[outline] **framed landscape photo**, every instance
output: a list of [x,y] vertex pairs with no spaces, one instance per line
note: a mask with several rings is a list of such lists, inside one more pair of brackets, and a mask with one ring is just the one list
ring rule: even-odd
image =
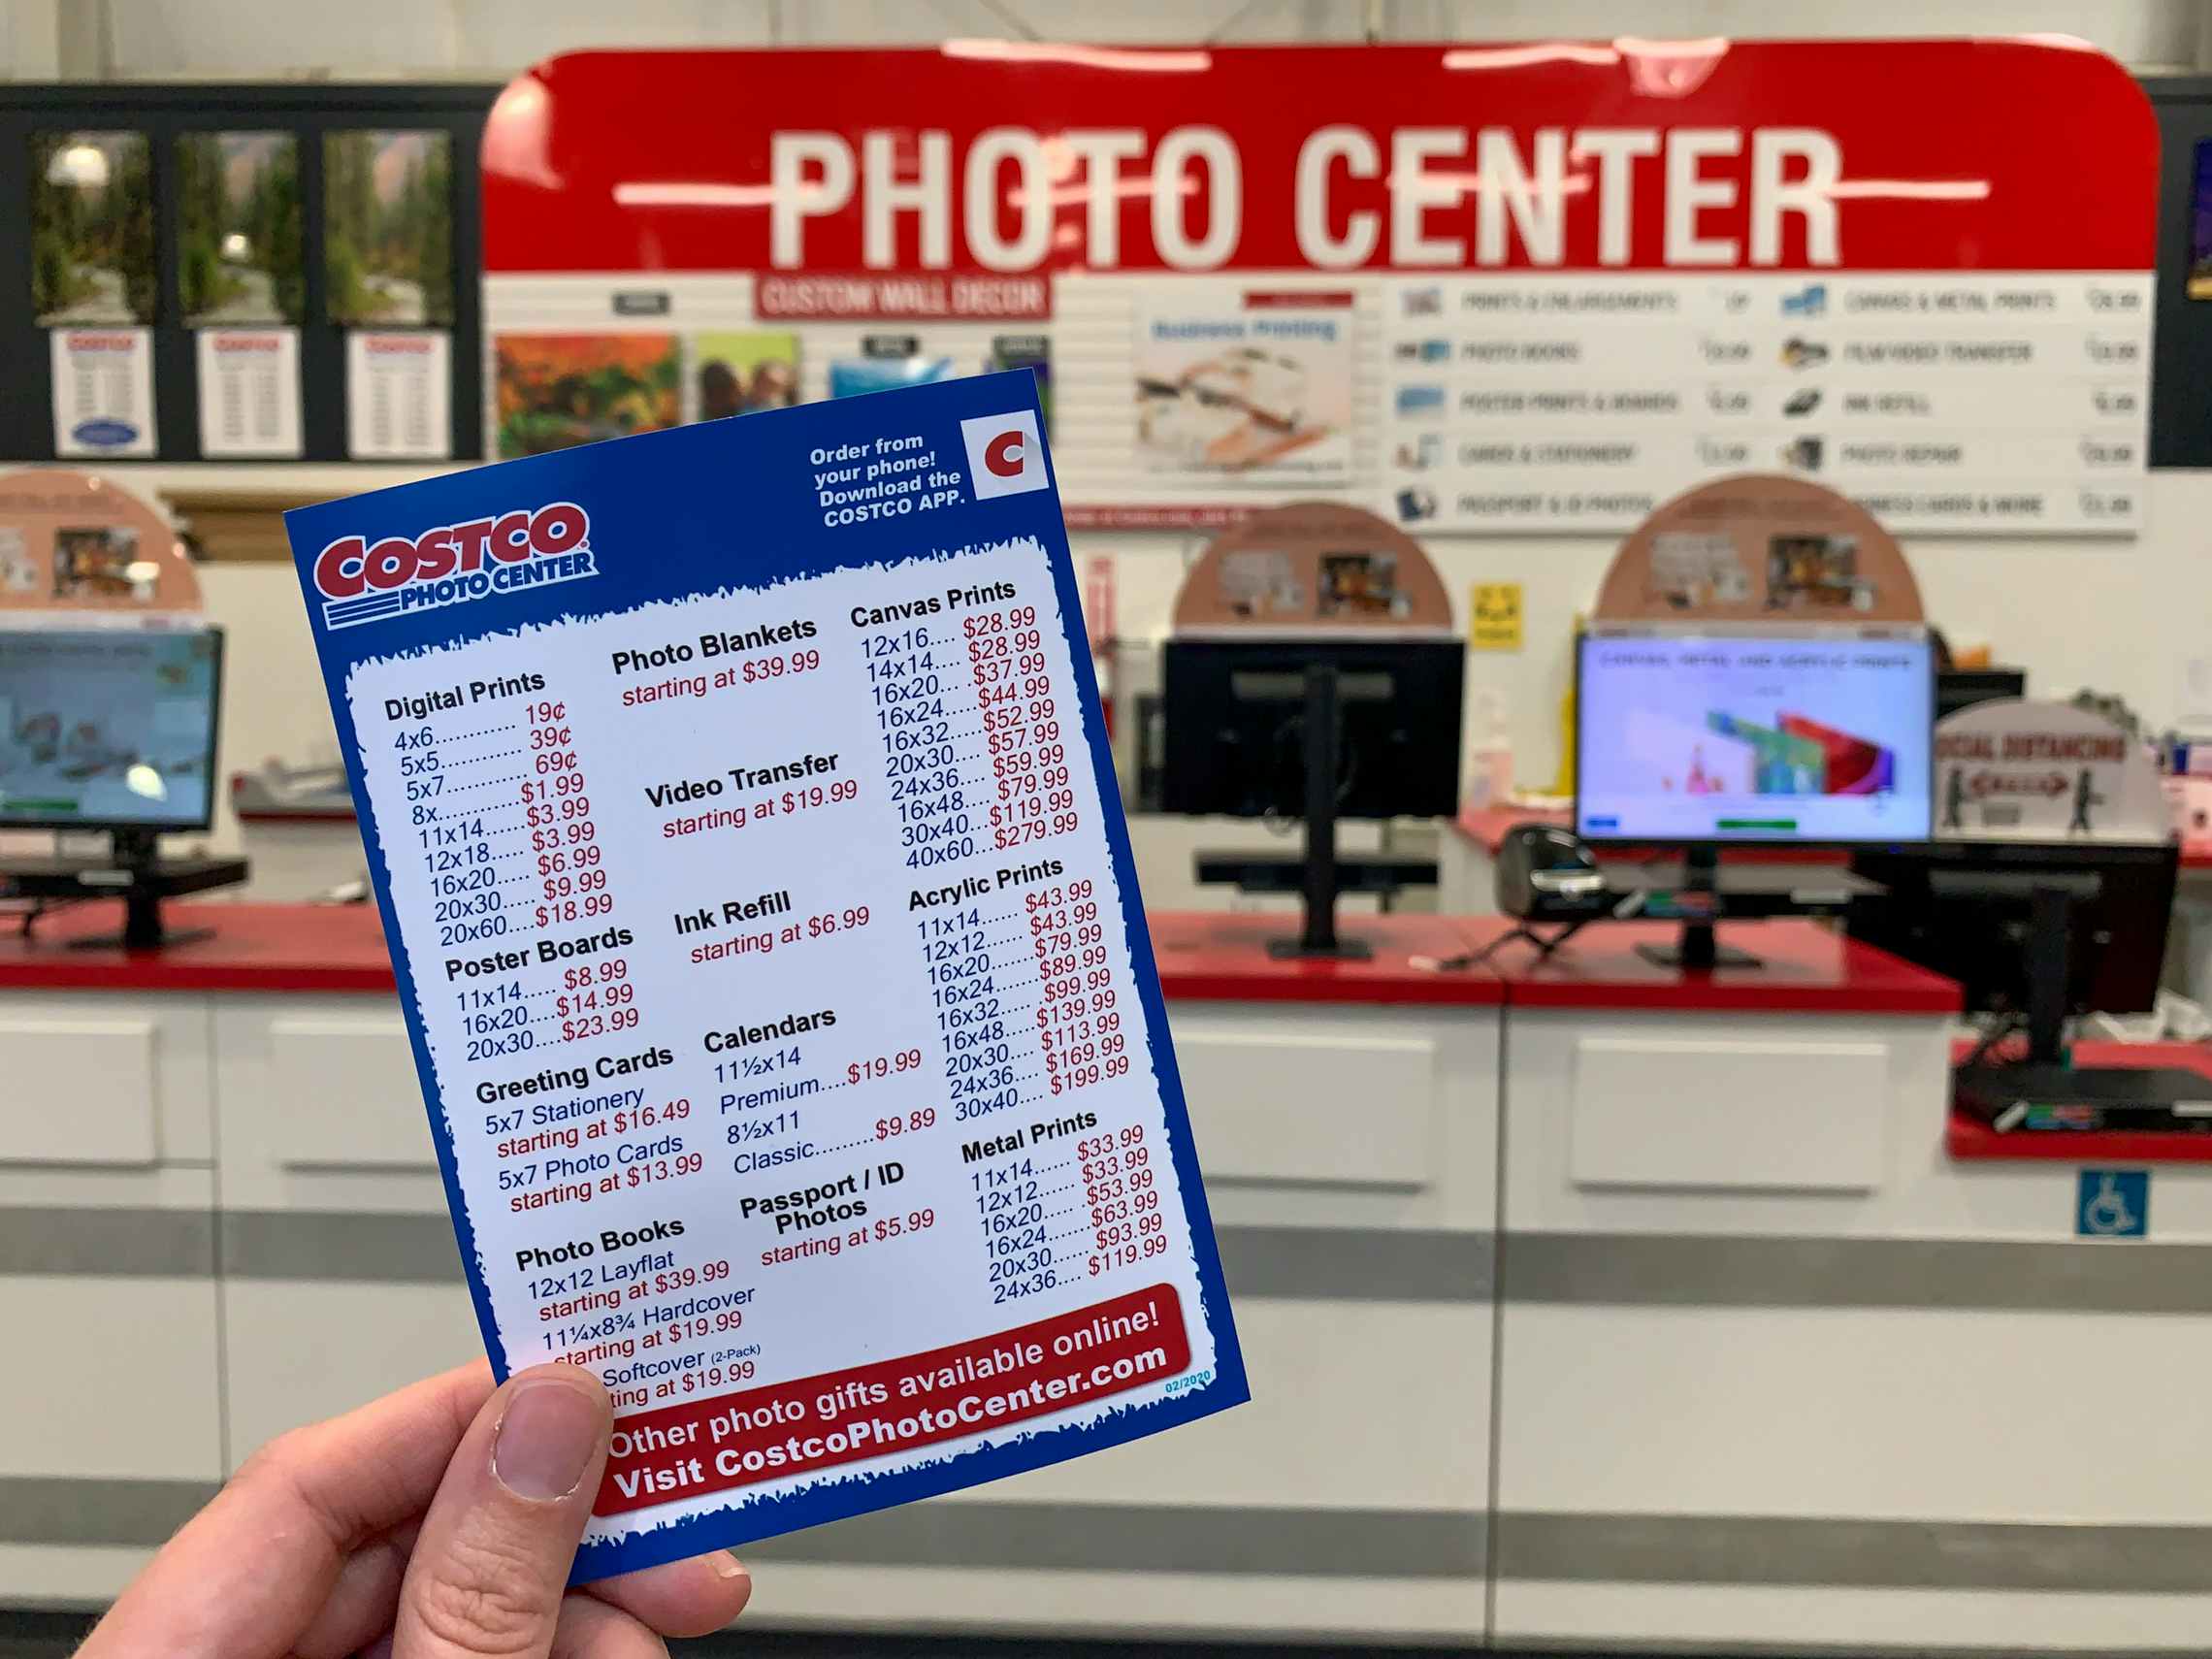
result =
[[450,136],[442,131],[360,129],[327,133],[324,138],[325,276],[329,321],[346,326],[452,326],[454,309],[453,184]]
[[150,324],[156,309],[156,268],[153,197],[148,144],[145,133],[133,131],[39,131],[31,137],[31,225],[33,299],[37,324],[46,327]]
[[188,327],[301,323],[305,308],[302,215],[297,139],[284,131],[191,133],[178,140],[179,272],[182,314]]

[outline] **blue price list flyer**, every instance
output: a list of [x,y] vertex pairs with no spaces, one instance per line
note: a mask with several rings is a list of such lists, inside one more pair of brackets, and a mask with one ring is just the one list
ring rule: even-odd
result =
[[562,1360],[596,1370],[618,1401],[616,1444],[577,1574],[587,1579],[967,1485],[1138,1437],[1239,1403],[1247,1393],[1092,687],[1068,551],[1029,375],[1007,374],[733,419],[512,463],[295,512],[289,521],[479,1317],[500,1369]]

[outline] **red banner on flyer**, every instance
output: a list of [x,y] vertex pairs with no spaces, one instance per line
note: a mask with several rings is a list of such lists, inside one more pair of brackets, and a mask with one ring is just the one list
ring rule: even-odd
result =
[[1190,1352],[1178,1294],[1165,1284],[1064,1315],[937,1350],[632,1415],[620,1421],[594,1513],[602,1516],[893,1454],[933,1443],[973,1436],[1174,1378],[1189,1366]]

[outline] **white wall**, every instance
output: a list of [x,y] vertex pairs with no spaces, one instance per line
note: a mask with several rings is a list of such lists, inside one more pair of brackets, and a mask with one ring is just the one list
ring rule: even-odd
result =
[[302,75],[502,79],[551,53],[590,46],[799,44],[926,44],[950,36],[1020,36],[1141,42],[1671,36],[1849,36],[2053,32],[2083,36],[2131,65],[2175,67],[2201,63],[2207,25],[2201,0],[1802,0],[1784,7],[1766,0],[1085,0],[1057,6],[1046,0],[381,0],[372,7],[276,0],[0,0],[0,73],[37,79],[54,74],[54,16],[106,22],[72,32],[61,68],[74,77],[244,79]]
[[[110,73],[130,77],[401,76],[499,78],[551,52],[590,45],[925,43],[951,36],[1028,34],[1134,41],[1499,38],[1704,34],[1844,35],[2060,32],[2082,36],[2136,66],[2203,62],[2212,10],[2200,0],[1092,0],[1054,7],[1041,0],[386,0],[368,8],[291,0],[0,0],[0,74]],[[2147,528],[2138,540],[1924,540],[1907,545],[1936,619],[1960,640],[1988,638],[2002,660],[2027,666],[2038,694],[2087,685],[2125,696],[2156,723],[2171,717],[2179,661],[2212,649],[2212,589],[2203,549],[2212,536],[2212,475],[2165,474],[2151,481]],[[1516,655],[1471,658],[1471,693],[1493,688],[1505,699],[1521,779],[1547,782],[1557,760],[1557,707],[1568,678],[1568,631],[1610,556],[1610,543],[1586,537],[1437,541],[1433,546],[1457,604],[1478,576],[1525,584],[1528,648]],[[211,609],[234,630],[234,680],[224,737],[227,767],[276,755],[297,762],[331,752],[332,737],[288,569],[234,567],[208,572]],[[1111,552],[1119,562],[1122,635],[1139,641],[1159,634],[1194,537],[1079,537],[1077,553]],[[391,469],[201,469],[200,482],[222,476],[343,493],[395,479]],[[173,469],[120,469],[138,488],[156,488]]]
[[7,0],[0,4],[0,78],[23,80],[49,80],[60,74],[59,16],[56,7],[46,0]]

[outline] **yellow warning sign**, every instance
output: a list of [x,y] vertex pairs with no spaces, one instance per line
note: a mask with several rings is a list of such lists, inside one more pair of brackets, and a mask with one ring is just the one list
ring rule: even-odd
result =
[[1523,588],[1519,582],[1480,583],[1472,584],[1470,613],[1470,644],[1476,650],[1519,651],[1523,643]]

